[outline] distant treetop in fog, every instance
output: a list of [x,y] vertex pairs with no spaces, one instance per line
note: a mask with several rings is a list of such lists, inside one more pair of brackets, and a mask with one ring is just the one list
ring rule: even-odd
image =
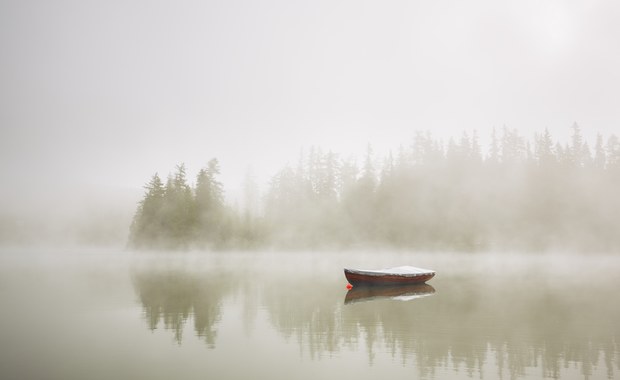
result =
[[417,249],[479,250],[496,248],[538,250],[553,248],[606,251],[620,249],[620,201],[616,190],[620,188],[620,142],[615,134],[605,138],[599,134],[593,146],[583,139],[578,124],[573,124],[570,142],[566,144],[557,143],[546,129],[530,141],[512,129],[493,130],[489,146],[482,148],[476,131],[451,138],[445,143],[433,138],[430,132],[416,132],[411,144],[381,157],[375,157],[370,145],[361,161],[340,158],[336,153],[315,147],[300,156],[295,167],[285,166],[274,175],[265,194],[258,194],[255,185],[244,186],[245,199],[261,199],[260,205],[245,205],[243,209],[224,204],[224,190],[218,181],[219,167],[215,159],[197,174],[195,187],[188,186],[184,166],[180,164],[164,185],[156,173],[147,185],[144,199],[140,202],[131,230],[130,245],[144,248],[240,248],[269,247],[293,249],[383,246]]

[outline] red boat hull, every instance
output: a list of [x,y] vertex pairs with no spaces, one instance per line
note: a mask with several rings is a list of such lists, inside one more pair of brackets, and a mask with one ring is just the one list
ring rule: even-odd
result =
[[370,275],[346,269],[344,271],[345,276],[350,284],[354,286],[359,285],[367,285],[386,286],[414,284],[423,283],[429,280],[435,276],[434,272],[411,275],[387,274],[374,274]]

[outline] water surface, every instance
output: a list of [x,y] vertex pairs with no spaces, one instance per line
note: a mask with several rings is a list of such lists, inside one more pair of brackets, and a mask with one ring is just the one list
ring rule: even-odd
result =
[[[620,297],[620,258],[605,255],[533,254],[503,254],[375,253],[361,252],[140,254],[118,251],[68,250],[4,250],[0,256],[0,377],[8,379],[201,378],[240,378],[311,379],[344,376],[361,379],[394,378],[610,379],[619,377]],[[409,264],[434,269],[439,273],[427,286],[379,290],[355,288],[348,292],[341,267],[377,268]]]

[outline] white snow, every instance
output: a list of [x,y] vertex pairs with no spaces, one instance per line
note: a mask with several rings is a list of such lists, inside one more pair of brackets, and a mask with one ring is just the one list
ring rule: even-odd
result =
[[360,270],[360,272],[368,272],[386,274],[402,274],[404,275],[409,274],[413,274],[434,273],[434,271],[432,270],[421,268],[410,266],[401,266],[397,267],[389,268],[377,270]]

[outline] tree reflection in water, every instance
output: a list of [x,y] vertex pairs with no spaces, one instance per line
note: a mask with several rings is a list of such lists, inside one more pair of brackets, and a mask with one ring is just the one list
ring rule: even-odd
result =
[[163,322],[165,329],[174,331],[175,340],[181,345],[184,326],[189,317],[193,317],[195,334],[207,342],[209,347],[214,348],[217,331],[216,326],[221,317],[222,300],[232,287],[225,276],[209,276],[202,273],[194,273],[178,270],[157,270],[155,271],[141,271],[133,274],[133,283],[139,297],[149,329],[154,330]]
[[[577,281],[564,284],[550,284],[543,279],[492,279],[485,281],[460,278],[440,278],[431,284],[399,294],[379,293],[366,289],[354,289],[346,295],[342,278],[333,278],[323,281],[301,274],[288,272],[250,275],[201,273],[184,271],[142,271],[134,274],[134,284],[150,330],[155,328],[163,321],[165,328],[174,331],[176,341],[181,343],[183,327],[189,317],[193,316],[195,333],[204,339],[210,347],[216,347],[217,322],[226,316],[226,304],[240,304],[247,319],[258,318],[261,312],[272,327],[287,341],[296,340],[302,356],[320,360],[342,351],[360,352],[367,356],[369,365],[373,365],[378,355],[387,354],[403,366],[415,368],[419,376],[426,378],[433,377],[440,371],[452,370],[465,371],[471,376],[495,376],[512,379],[536,375],[558,379],[567,368],[577,368],[584,379],[590,378],[600,364],[605,366],[607,377],[613,378],[618,371],[618,340],[620,336],[620,308],[613,284],[607,283],[579,285]],[[228,297],[234,293],[241,297]]]

